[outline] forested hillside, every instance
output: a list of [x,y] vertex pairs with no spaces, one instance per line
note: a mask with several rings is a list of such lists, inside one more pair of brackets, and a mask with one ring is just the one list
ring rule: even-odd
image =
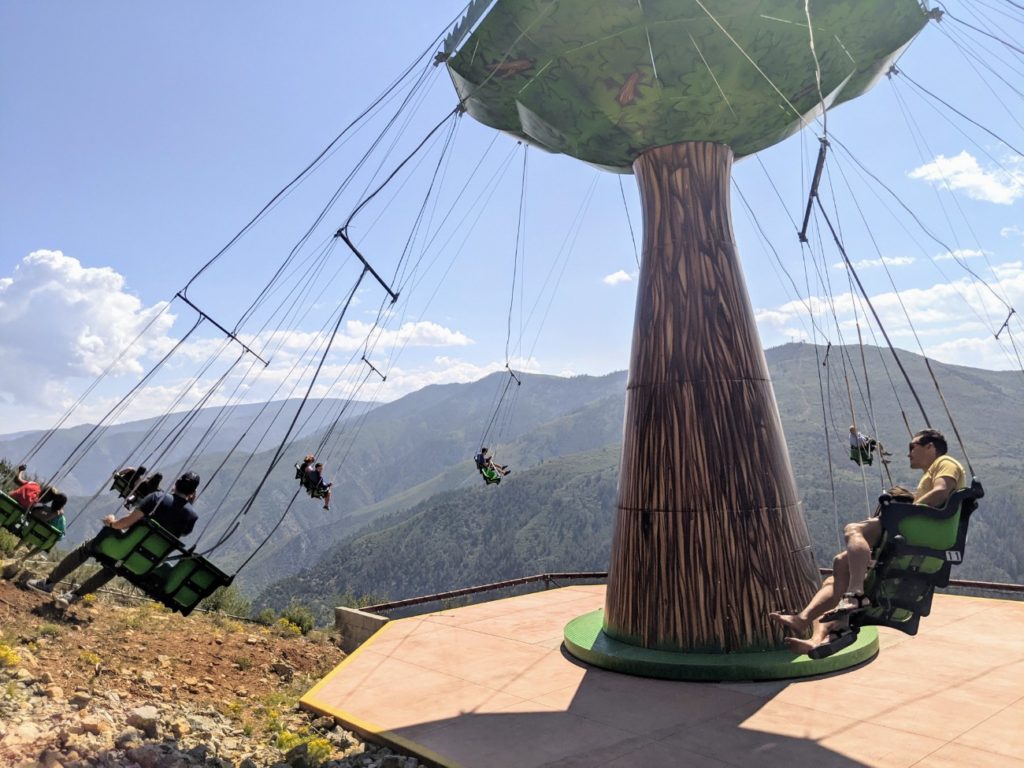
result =
[[610,534],[619,459],[617,445],[548,462],[525,473],[523,477],[495,488],[479,486],[435,495],[406,513],[399,512],[377,523],[380,529],[349,540],[336,547],[313,568],[271,586],[256,602],[256,608],[285,606],[296,597],[322,615],[357,596],[371,595],[399,597],[436,592],[458,587],[543,572],[605,569],[610,551]]
[[[382,599],[397,599],[549,570],[605,569],[610,543],[619,445],[617,440],[600,450],[549,461],[534,470],[514,475],[498,488],[475,488],[437,495],[405,511],[382,517],[361,534],[331,549],[315,566],[270,587],[259,599],[262,604],[280,607],[295,598],[327,608],[339,600],[371,594]],[[826,566],[836,550],[843,524],[866,517],[880,490],[890,484],[878,463],[863,470],[848,459],[847,429],[851,420],[846,380],[858,394],[856,419],[861,429],[876,435],[892,450],[892,481],[913,486],[920,475],[907,469],[906,448],[909,433],[903,417],[916,431],[924,422],[906,383],[897,380],[894,362],[870,347],[862,361],[858,348],[815,349],[812,345],[796,344],[768,350],[767,355],[817,559]],[[932,364],[987,495],[973,521],[968,558],[957,574],[963,578],[1024,582],[1024,535],[1018,526],[1024,491],[1017,458],[1024,447],[1024,379],[1022,375]],[[963,457],[921,357],[902,352],[901,358],[932,425],[949,434],[951,454]],[[560,427],[537,432],[561,444],[581,442],[575,429],[594,429],[596,413],[621,415],[622,397],[597,402],[560,422]],[[576,526],[581,533],[567,549],[564,526]],[[515,450],[529,456],[530,433]],[[589,439],[609,433],[598,428]],[[560,514],[551,514],[555,497]],[[869,398],[864,381],[874,386]],[[820,392],[825,394],[824,416]]]
[[[545,570],[604,569],[607,563],[626,381],[624,371],[600,377],[525,376],[514,406],[488,440],[515,472],[499,487],[483,488],[471,462],[507,374],[498,373],[474,383],[431,386],[373,410],[361,421],[340,425],[325,453],[328,477],[335,482],[332,511],[301,494],[276,528],[297,490],[291,463],[320,442],[319,433],[306,434],[271,475],[235,533],[209,557],[231,572],[273,531],[265,546],[241,573],[235,584],[252,596],[269,587],[263,600],[277,606],[293,597],[327,606],[345,594],[398,598]],[[790,344],[766,352],[816,555],[821,564],[829,563],[844,522],[864,518],[887,479],[877,464],[864,472],[847,458],[851,394],[858,426],[892,449],[892,481],[912,485],[918,477],[906,467],[907,424],[917,430],[925,421],[888,351]],[[1019,372],[994,372],[932,363],[987,496],[974,520],[967,561],[959,570],[962,577],[1024,582],[1024,535],[1018,522],[1024,498],[1019,458],[1024,447],[1024,376]],[[224,463],[197,503],[201,521],[192,539],[202,552],[227,529],[267,470],[273,450],[236,451],[224,461],[225,432],[190,463],[206,480]],[[963,457],[922,358],[908,352],[900,355],[930,422],[950,436],[952,455]],[[118,499],[106,491],[87,507],[84,496],[71,499],[67,545],[93,534],[101,516],[117,508]],[[117,451],[150,425],[135,423],[113,427],[105,445],[86,461],[100,477],[78,479],[93,489],[113,467]],[[57,458],[81,439],[81,428],[58,431],[48,448]],[[14,462],[28,435],[0,442]],[[247,406],[229,420],[238,435],[255,407]],[[30,467],[44,478],[49,468],[41,462]],[[586,532],[566,539],[565,530]]]

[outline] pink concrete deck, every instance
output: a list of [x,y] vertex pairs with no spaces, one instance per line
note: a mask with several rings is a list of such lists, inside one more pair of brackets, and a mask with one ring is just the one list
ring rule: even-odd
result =
[[931,617],[924,619],[917,638],[882,628],[880,656],[859,668],[823,678],[792,682],[699,684],[643,679],[585,667],[561,651],[562,628],[571,618],[603,606],[604,586],[574,586],[391,622],[302,698],[305,707],[333,715],[355,729],[393,743],[442,765],[489,768],[538,766],[632,768],[681,765],[708,768],[723,766],[887,766],[1024,767],[1024,602],[937,595]]

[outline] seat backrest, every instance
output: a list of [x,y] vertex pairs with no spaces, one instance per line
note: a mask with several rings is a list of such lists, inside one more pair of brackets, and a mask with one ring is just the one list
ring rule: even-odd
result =
[[13,498],[4,492],[0,491],[0,526],[12,532],[18,527],[22,519],[25,515],[25,508]]
[[20,533],[20,543],[41,552],[49,551],[64,535],[63,531],[50,523],[40,520],[30,514],[25,516]]
[[122,498],[128,496],[131,490],[131,482],[133,478],[133,475],[114,475],[112,481],[111,489],[117,492]]
[[888,501],[885,496],[880,500],[882,508],[882,521],[885,532],[881,543],[874,553],[876,564],[865,585],[865,594],[872,600],[873,608],[850,620],[855,626],[877,624],[898,629],[909,634],[916,634],[920,617],[929,615],[935,587],[948,585],[951,566],[961,562],[970,518],[984,492],[980,482],[974,479],[970,487],[953,492],[943,509]]
[[984,496],[984,491],[978,479],[973,479],[971,486],[953,492],[942,509],[908,503],[889,502],[884,496],[881,500],[881,520],[886,533],[882,545],[900,538],[902,550],[919,550],[915,554],[930,554],[944,562],[959,562],[962,555],[971,514],[977,509],[979,499]]
[[187,615],[204,599],[210,595],[220,587],[230,584],[233,579],[207,560],[197,555],[191,555],[183,558],[174,564],[170,571],[164,574],[161,601],[169,607]]
[[167,557],[175,551],[186,552],[179,539],[150,518],[142,518],[123,533],[108,527],[103,528],[93,541],[93,556],[101,563],[138,576],[143,576],[149,573]]

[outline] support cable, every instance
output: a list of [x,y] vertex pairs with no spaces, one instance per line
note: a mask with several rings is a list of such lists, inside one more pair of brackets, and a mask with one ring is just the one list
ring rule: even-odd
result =
[[628,205],[625,194],[621,174],[618,177],[618,183],[628,226],[633,247],[636,264],[639,270],[640,265],[639,252],[630,214]]
[[[192,327],[143,377],[131,390],[109,409],[105,415],[87,433],[72,450],[66,459],[55,471],[46,484],[52,486],[58,478],[70,473],[92,445],[92,440],[97,433],[115,413],[123,410],[141,389],[181,347],[202,324],[204,317],[200,315]],[[76,459],[75,456],[81,449],[81,453]]]
[[946,9],[944,4],[938,3],[943,9],[944,15],[955,22],[997,42],[1009,49],[1019,54],[1024,55],[1024,49],[998,36],[983,29],[973,25],[953,15]]
[[894,66],[891,70],[892,74],[901,76],[917,89],[940,103],[947,108],[965,120],[994,138],[1019,156],[1024,158],[1024,152],[996,133],[967,115],[911,78],[904,70],[898,69]]
[[61,429],[74,412],[112,371],[121,361],[124,356],[153,326],[170,308],[170,302],[166,302],[159,312],[155,313],[138,334],[113,357],[111,361],[98,377],[94,379],[79,397],[64,413],[53,426],[36,441],[19,463],[27,465],[49,441],[57,431]]
[[[854,278],[861,293],[872,312],[879,327],[885,337],[898,361],[895,351],[866,292],[824,208],[819,198],[818,207],[833,236],[847,266]],[[969,469],[973,476],[974,472],[967,452],[960,434],[930,363],[929,357],[924,356],[924,362],[955,434],[959,445]],[[931,426],[929,421],[914,387],[909,378],[904,371],[907,382],[924,418],[926,425]],[[903,370],[902,363],[900,363],[901,370]]]
[[181,292],[186,293],[196,279],[219,259],[289,190],[308,174],[348,132],[358,124],[395,90],[416,67],[421,60],[430,54],[451,26],[459,20],[458,15],[430,44],[424,51],[420,53],[398,78],[364,110],[354,119],[298,174],[275,194],[267,204],[207,262],[192,276]]
[[[237,528],[241,518],[250,511],[256,499],[274,470],[282,458],[292,432],[302,412],[303,407],[309,398],[325,363],[341,324],[364,278],[370,271],[368,267],[364,267],[354,284],[339,314],[331,335],[305,393],[278,447],[275,451],[265,472],[255,489],[231,522],[227,531],[209,552],[222,545]],[[265,546],[284,519],[283,515],[265,539],[236,570],[236,575]]]
[[[512,331],[512,322],[515,298],[516,281],[518,273],[520,244],[523,236],[525,210],[524,206],[527,186],[528,145],[523,144],[523,159],[520,191],[513,256],[513,269],[507,321],[507,332],[505,346],[505,363],[507,368],[510,363],[510,346]],[[522,296],[519,301],[522,303]]]

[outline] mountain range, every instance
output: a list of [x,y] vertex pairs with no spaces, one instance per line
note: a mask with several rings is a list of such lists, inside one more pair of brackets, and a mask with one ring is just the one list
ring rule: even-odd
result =
[[[331,512],[298,491],[292,466],[323,437],[310,419],[286,457],[267,473],[281,430],[259,442],[251,419],[261,406],[245,406],[221,419],[224,426],[197,453],[190,466],[205,478],[224,465],[199,499],[198,551],[206,551],[238,522],[237,530],[207,556],[231,571],[251,557],[236,583],[260,605],[279,608],[296,599],[326,611],[338,603],[367,596],[394,599],[550,570],[602,570],[607,567],[622,428],[626,374],[563,378],[525,374],[500,409],[495,407],[509,374],[502,372],[469,384],[432,385],[390,403],[352,408],[353,417],[338,423],[321,455],[334,486]],[[823,565],[831,561],[843,523],[864,517],[888,479],[877,465],[862,469],[848,459],[847,428],[853,420],[891,450],[892,482],[913,486],[916,475],[906,469],[905,448],[909,434],[925,424],[917,398],[930,424],[948,434],[951,454],[964,457],[923,357],[900,351],[899,360],[917,391],[912,393],[887,349],[790,344],[765,351],[816,555]],[[1024,494],[1018,459],[1024,444],[1024,375],[929,363],[987,495],[973,521],[969,551],[959,577],[1024,582],[1024,537],[1017,522]],[[112,428],[75,470],[76,487],[91,495],[116,466],[121,449],[154,426],[138,422]],[[513,472],[500,486],[484,487],[471,460],[485,437]],[[41,476],[81,439],[83,426],[56,432],[33,467]],[[69,543],[91,534],[117,499],[102,493],[69,528]],[[0,454],[14,461],[39,435],[0,436]],[[243,516],[245,501],[266,476],[262,488]],[[73,497],[69,510],[85,508],[88,496]],[[241,435],[247,435],[232,454],[225,454]],[[293,401],[268,408],[295,409]]]

